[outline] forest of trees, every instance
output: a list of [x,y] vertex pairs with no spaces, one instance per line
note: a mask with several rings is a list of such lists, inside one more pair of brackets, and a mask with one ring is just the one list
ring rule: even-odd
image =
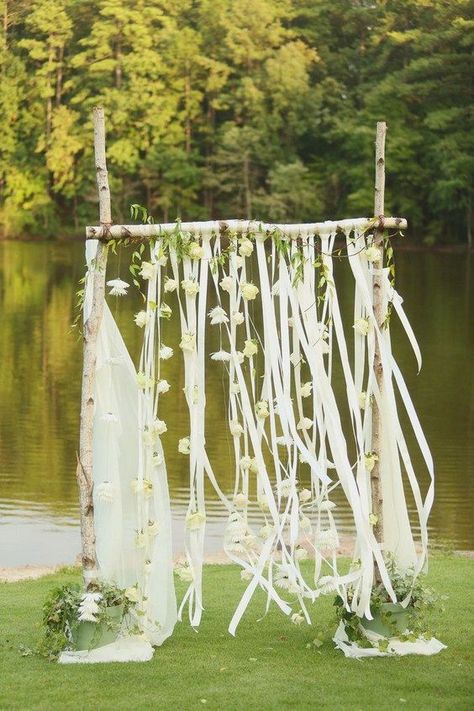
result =
[[469,242],[472,222],[473,153],[474,133],[472,104],[474,23],[474,0],[3,0],[0,55],[2,126],[0,142],[0,235],[9,237],[82,234],[82,226],[97,220],[92,148],[91,107],[100,102],[107,108],[108,155],[115,222],[128,221],[130,202],[145,204],[156,219],[234,217],[257,217],[277,221],[308,221],[370,214],[373,208],[373,144],[376,120],[386,120],[389,128],[387,147],[388,172],[386,212],[408,217],[412,238],[422,242]]

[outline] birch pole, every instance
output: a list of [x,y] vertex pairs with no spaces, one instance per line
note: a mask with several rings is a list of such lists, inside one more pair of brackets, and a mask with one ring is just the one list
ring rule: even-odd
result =
[[[385,152],[386,122],[377,122],[375,149],[375,183],[374,216],[381,218],[378,226],[374,233],[373,244],[380,249],[380,258],[373,264],[374,272],[372,285],[373,291],[373,313],[380,330],[385,319],[381,272],[383,268],[383,243],[384,231],[383,227],[385,180]],[[377,542],[383,546],[383,496],[381,482],[381,464],[382,450],[381,413],[374,397],[372,407],[372,452],[375,456],[375,463],[371,473],[371,496],[372,512],[376,518],[373,530]],[[378,337],[376,335],[373,366],[375,378],[379,392],[382,396],[383,388],[383,368]],[[381,582],[380,572],[376,566],[375,573],[375,579],[377,583]]]
[[[99,240],[96,256],[90,268],[87,279],[92,283],[86,284],[86,289],[90,289],[91,297],[90,313],[84,315],[85,320],[83,328],[83,364],[81,402],[79,455],[76,474],[79,488],[83,577],[86,590],[98,575],[95,540],[93,492],[93,431],[95,404],[94,396],[97,353],[97,338],[103,314],[105,291],[105,278],[107,258],[107,244]],[[105,150],[105,122],[103,107],[95,107],[93,112],[95,165],[99,204],[99,217],[102,237],[106,236],[111,225],[111,206]]]

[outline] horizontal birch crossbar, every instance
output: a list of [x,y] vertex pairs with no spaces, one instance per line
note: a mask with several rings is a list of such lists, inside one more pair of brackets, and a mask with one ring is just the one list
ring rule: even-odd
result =
[[354,229],[366,231],[372,229],[382,230],[387,229],[404,230],[408,226],[405,218],[378,216],[380,217],[349,219],[301,224],[276,224],[250,220],[229,220],[215,221],[130,225],[114,225],[86,226],[86,239],[98,239],[106,242],[111,240],[126,239],[144,239],[159,238],[161,235],[171,233],[179,226],[181,231],[197,235],[217,233],[228,233],[246,234],[260,232],[271,234],[277,232],[290,237],[305,237],[311,235],[327,235],[338,231],[343,232]]

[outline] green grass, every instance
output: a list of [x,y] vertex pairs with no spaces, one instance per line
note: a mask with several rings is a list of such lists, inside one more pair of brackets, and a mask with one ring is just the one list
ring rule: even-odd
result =
[[[434,657],[379,658],[360,661],[346,659],[334,649],[331,637],[334,627],[331,597],[320,600],[312,607],[313,626],[295,627],[275,608],[259,623],[264,601],[262,594],[256,597],[233,639],[227,632],[227,626],[243,587],[237,570],[230,566],[208,566],[205,571],[205,614],[199,632],[194,632],[187,623],[178,624],[174,634],[155,654],[153,661],[143,664],[116,664],[88,666],[61,666],[37,656],[21,656],[20,646],[33,647],[37,644],[42,603],[51,586],[78,579],[77,573],[66,572],[36,581],[0,585],[0,709],[91,709],[98,711],[113,709],[173,709],[177,711],[202,708],[223,710],[312,709],[350,710],[406,709],[427,710],[473,708],[472,652],[474,560],[444,556],[431,561],[429,581],[439,594],[449,594],[444,611],[433,611],[430,622],[437,637],[448,645],[448,649]],[[319,649],[310,644],[318,633],[323,633],[324,643]]]

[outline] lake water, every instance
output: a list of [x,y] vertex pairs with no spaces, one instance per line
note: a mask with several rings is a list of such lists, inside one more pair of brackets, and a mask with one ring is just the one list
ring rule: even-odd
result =
[[[75,290],[84,270],[83,244],[57,243],[0,243],[0,566],[71,562],[79,552],[78,512],[75,467],[78,432],[82,348],[78,335],[70,327],[74,317]],[[474,397],[473,378],[474,312],[472,256],[453,254],[405,252],[397,254],[397,287],[405,300],[405,307],[423,351],[424,367],[418,376],[414,358],[396,322],[392,328],[394,347],[434,455],[436,470],[436,498],[430,521],[431,542],[461,549],[474,549]],[[170,479],[176,546],[180,549],[187,492],[186,458],[176,453],[176,443],[188,415],[184,401],[164,398],[163,418],[168,422],[169,432],[164,440]],[[208,449],[212,460],[220,460],[223,488],[231,488],[230,440],[224,422],[222,370],[216,367],[208,369]],[[140,304],[130,298],[110,301],[133,357],[137,357],[140,333],[130,318]],[[219,550],[223,511],[216,501],[209,510],[208,551]],[[341,271],[339,294],[347,315],[351,314],[352,280]],[[182,388],[183,373],[179,356],[167,361],[167,379]],[[119,273],[127,280],[127,259],[124,255],[110,267],[111,278]],[[171,330],[165,341],[171,345],[177,339],[176,323],[173,319],[165,326]],[[338,516],[341,527],[348,527],[349,515],[342,505]]]

